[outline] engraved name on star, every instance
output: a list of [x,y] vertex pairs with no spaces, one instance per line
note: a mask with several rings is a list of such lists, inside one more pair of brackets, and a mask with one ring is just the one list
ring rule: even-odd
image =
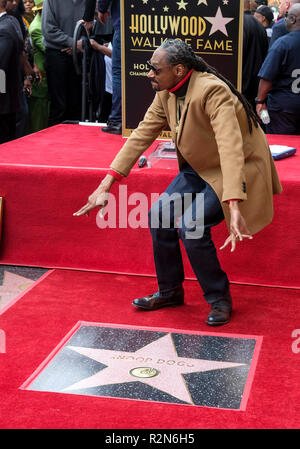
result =
[[[100,349],[72,346],[66,346],[71,350],[90,358],[107,366],[98,372],[71,385],[63,390],[65,392],[101,386],[137,382],[137,381],[148,385],[189,404],[194,404],[184,378],[184,374],[244,366],[246,364],[240,363],[226,362],[210,360],[188,358],[178,356],[173,340],[170,334],[166,335],[143,347],[134,352]],[[140,376],[135,374],[140,372]]]
[[224,35],[228,36],[226,25],[233,20],[235,19],[233,18],[229,18],[223,17],[220,6],[218,9],[215,17],[204,17],[206,20],[212,24],[211,30],[209,35],[211,35],[218,31],[221,31]]

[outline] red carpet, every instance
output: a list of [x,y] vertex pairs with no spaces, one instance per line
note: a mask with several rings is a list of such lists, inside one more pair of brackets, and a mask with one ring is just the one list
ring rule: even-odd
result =
[[[50,428],[146,429],[211,429],[300,428],[299,355],[295,350],[300,346],[292,332],[299,327],[299,292],[293,289],[269,288],[232,285],[235,312],[230,323],[220,328],[211,328],[204,324],[209,309],[202,298],[196,281],[185,282],[186,304],[182,307],[159,310],[155,312],[141,312],[130,305],[132,298],[149,292],[156,288],[155,279],[147,277],[125,276],[75,271],[55,270],[41,281],[0,317],[0,328],[6,335],[6,353],[0,355],[1,381],[0,427],[13,429]],[[263,340],[246,409],[242,411],[221,410],[212,408],[129,400],[23,390],[19,389],[78,321],[118,324],[206,332],[262,336]]]
[[[72,213],[80,208],[106,172],[107,168],[124,140],[121,136],[107,135],[97,127],[73,125],[60,125],[0,146],[0,195],[4,196],[4,213],[0,260],[2,264],[76,269],[128,274],[155,275],[149,229],[124,229],[120,226],[115,229],[99,229],[96,224],[96,212],[89,217],[73,217]],[[300,288],[299,234],[298,229],[299,211],[296,205],[300,196],[299,172],[300,168],[299,136],[268,136],[270,143],[293,145],[298,148],[298,153],[290,158],[276,163],[285,193],[275,198],[275,216],[273,222],[250,242],[245,242],[233,255],[228,251],[220,252],[220,259],[223,267],[230,277],[231,282]],[[134,192],[146,193],[149,205],[151,192],[160,194],[176,174],[175,161],[170,164],[159,163],[150,168],[134,169],[131,174],[120,186],[127,188],[127,199]],[[220,246],[228,235],[224,223],[214,230],[216,246]],[[185,256],[186,278],[195,278]],[[112,193],[118,194],[118,186],[114,185]],[[153,151],[155,143],[146,153]],[[128,206],[129,213],[134,206]]]

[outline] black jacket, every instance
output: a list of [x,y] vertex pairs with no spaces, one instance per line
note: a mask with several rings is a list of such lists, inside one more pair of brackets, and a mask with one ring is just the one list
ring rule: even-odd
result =
[[245,12],[244,15],[243,42],[243,56],[242,79],[242,92],[251,104],[255,107],[254,99],[257,95],[259,80],[257,75],[266,56],[268,51],[268,40],[266,32],[262,24],[250,13]]
[[83,19],[84,20],[88,22],[90,22],[94,20],[95,11],[96,7],[96,0],[86,0],[86,5],[84,14]]
[[272,28],[272,36],[269,44],[270,48],[276,40],[280,37],[287,34],[288,32],[285,21],[284,19],[281,19],[275,23]]
[[23,37],[18,20],[14,17],[6,14],[0,17],[0,67],[2,79],[5,79],[4,88],[5,92],[0,93],[0,114],[6,114],[16,112],[20,109],[21,72],[21,55],[24,45]]

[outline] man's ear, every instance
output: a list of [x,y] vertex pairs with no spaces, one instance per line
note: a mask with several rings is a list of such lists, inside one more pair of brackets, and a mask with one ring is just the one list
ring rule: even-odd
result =
[[186,66],[182,64],[179,64],[175,66],[176,74],[178,77],[182,77],[186,75],[187,71],[187,67]]

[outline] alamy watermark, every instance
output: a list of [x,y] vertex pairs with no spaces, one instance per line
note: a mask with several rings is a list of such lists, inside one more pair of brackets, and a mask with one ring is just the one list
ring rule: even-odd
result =
[[97,226],[101,229],[109,228],[116,229],[114,228],[124,229],[128,228],[135,229],[141,228],[162,229],[176,228],[184,232],[184,238],[189,239],[195,239],[202,238],[204,230],[204,194],[200,193],[176,193],[169,194],[165,192],[161,196],[157,193],[151,193],[150,199],[145,193],[139,192],[134,192],[128,196],[127,185],[119,185],[118,197],[111,193],[106,194],[107,205],[104,209],[99,211],[96,218]]
[[0,69],[0,93],[1,93],[5,94],[6,92],[6,74],[4,70]]

